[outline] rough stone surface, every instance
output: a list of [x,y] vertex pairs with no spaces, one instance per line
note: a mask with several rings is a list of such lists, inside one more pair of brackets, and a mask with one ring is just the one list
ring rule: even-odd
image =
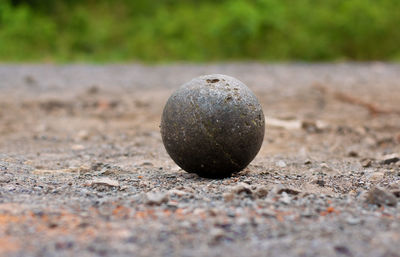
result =
[[265,126],[263,111],[256,97],[245,84],[234,78],[224,75],[215,74],[198,77],[185,84],[175,92],[170,97],[164,109],[161,124],[161,132],[163,141],[167,151],[173,160],[183,169],[189,172],[193,172],[205,177],[226,177],[245,168],[257,154],[263,142]]

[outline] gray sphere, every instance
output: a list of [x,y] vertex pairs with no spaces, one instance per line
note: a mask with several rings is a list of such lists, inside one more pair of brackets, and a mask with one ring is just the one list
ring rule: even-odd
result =
[[170,96],[164,108],[161,121],[161,134],[164,145],[168,153],[178,166],[188,172],[193,172],[204,177],[226,177],[245,168],[254,158],[260,149],[264,138],[265,123],[262,109],[256,97],[245,84],[234,78],[226,75],[215,74],[198,77],[192,80],[182,86]]

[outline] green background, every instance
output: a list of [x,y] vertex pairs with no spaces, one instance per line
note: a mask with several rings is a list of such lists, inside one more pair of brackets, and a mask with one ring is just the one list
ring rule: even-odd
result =
[[118,62],[141,61],[145,62],[258,60],[265,61],[329,61],[344,60],[365,61],[378,60],[393,61],[400,60],[400,0],[219,0],[215,1],[177,0],[96,0],[0,0],[0,62],[36,61],[53,62]]

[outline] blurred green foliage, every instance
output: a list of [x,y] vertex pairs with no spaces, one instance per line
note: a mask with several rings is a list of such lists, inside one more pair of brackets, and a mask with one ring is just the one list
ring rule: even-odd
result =
[[164,61],[209,61],[242,60],[297,60],[314,61],[337,60],[400,60],[400,0],[327,0],[323,1],[311,0],[176,0],[50,0],[0,0],[0,61],[126,61],[137,60],[149,62]]

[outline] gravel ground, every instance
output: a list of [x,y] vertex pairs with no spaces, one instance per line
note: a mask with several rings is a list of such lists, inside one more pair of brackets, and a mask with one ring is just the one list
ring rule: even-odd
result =
[[[181,64],[166,66],[118,65],[97,66],[0,65],[0,256],[376,256],[389,257],[400,256],[400,95],[400,65],[379,63],[357,64],[286,64],[270,65],[250,63],[205,65]],[[162,108],[172,91],[193,77],[212,73],[222,73],[238,78],[253,90],[262,104],[266,118],[266,133],[263,145],[255,160],[244,171],[224,179],[206,179],[184,172],[171,161],[162,144],[159,127]]]

